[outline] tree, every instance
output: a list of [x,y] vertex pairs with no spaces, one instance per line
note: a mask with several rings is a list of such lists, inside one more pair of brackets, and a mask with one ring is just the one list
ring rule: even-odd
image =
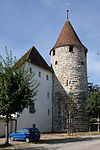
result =
[[75,102],[73,98],[73,93],[69,93],[69,96],[65,98],[67,105],[68,113],[67,126],[67,133],[69,136],[71,132],[72,134],[72,123],[71,116],[71,112],[75,105]]
[[93,84],[89,90],[88,99],[87,97],[86,106],[86,110],[89,116],[93,118],[94,117],[98,118],[98,132],[99,130],[99,124],[100,110],[100,86],[97,85],[93,86]]
[[1,55],[0,58],[0,114],[4,121],[5,121],[6,125],[6,144],[8,144],[8,125],[9,121],[12,117],[12,114],[21,113],[25,109],[23,108],[28,108],[33,102],[35,100],[34,97],[37,93],[38,82],[33,79],[33,75],[32,73],[30,74],[28,69],[25,66],[25,64],[22,64],[16,68],[14,67],[15,63],[16,65],[15,58],[12,58],[12,53],[10,50],[10,55],[7,51],[7,48],[6,51],[6,56],[5,60]]

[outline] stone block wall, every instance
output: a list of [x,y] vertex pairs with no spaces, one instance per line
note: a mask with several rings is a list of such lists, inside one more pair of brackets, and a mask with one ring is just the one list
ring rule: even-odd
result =
[[74,102],[73,107],[71,110],[71,115],[73,131],[86,131],[88,127],[88,125],[86,120],[85,107],[84,109],[85,103],[85,101],[87,97],[87,60],[86,51],[84,48],[84,47],[74,45],[73,47],[73,51],[71,52],[69,52],[69,46],[60,47],[55,49],[55,53],[53,55],[53,51],[51,51],[51,64],[54,72],[53,75],[53,131],[56,132],[66,132],[67,130],[68,109],[68,103],[69,96],[71,100],[72,98],[73,104]]

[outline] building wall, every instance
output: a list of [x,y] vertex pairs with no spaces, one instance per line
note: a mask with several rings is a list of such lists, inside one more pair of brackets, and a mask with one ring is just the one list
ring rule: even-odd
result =
[[[42,132],[51,132],[52,130],[52,73],[49,71],[35,65],[31,64],[29,65],[28,64],[28,68],[30,66],[32,69],[32,70],[35,74],[34,79],[38,81],[40,84],[38,88],[38,93],[36,97],[35,96],[36,100],[34,101],[35,105],[36,112],[34,113],[29,113],[29,109],[24,109],[23,113],[20,116],[17,121],[17,129],[25,127],[29,128],[34,126],[32,125],[35,124],[38,129],[39,127],[41,133]],[[39,72],[41,72],[41,77],[39,77]],[[48,76],[48,81],[46,78],[47,74]],[[49,97],[47,93],[49,92]]]
[[5,126],[4,122],[0,122],[0,137],[3,137],[5,134]]
[[73,109],[71,111],[71,117],[72,121],[73,131],[86,131],[87,129],[87,125],[85,111],[84,107],[85,101],[87,97],[87,58],[86,54],[85,49],[79,46],[74,46],[73,48],[73,52],[69,52],[69,46],[63,46],[65,47],[60,47],[55,49],[55,55],[53,55],[53,50],[51,53],[51,64],[54,72],[53,75],[53,131],[58,132],[66,132],[67,130],[68,109],[69,97],[71,98],[74,103],[73,105]]

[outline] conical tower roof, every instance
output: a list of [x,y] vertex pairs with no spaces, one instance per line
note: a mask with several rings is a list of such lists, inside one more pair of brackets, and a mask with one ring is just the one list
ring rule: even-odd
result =
[[69,20],[67,20],[64,25],[62,30],[59,36],[55,45],[51,51],[56,48],[63,46],[70,45],[79,45],[85,48],[86,49],[87,49],[81,42],[76,33],[71,24]]

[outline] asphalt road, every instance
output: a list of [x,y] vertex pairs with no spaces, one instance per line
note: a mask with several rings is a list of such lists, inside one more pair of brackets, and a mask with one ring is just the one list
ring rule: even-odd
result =
[[53,139],[49,140],[51,139],[47,140],[42,140],[38,143],[36,144],[30,143],[30,145],[29,146],[25,148],[26,147],[22,148],[16,150],[100,150],[100,135],[95,135],[97,136],[90,136],[84,137],[73,139],[65,139],[67,138],[62,139],[58,139],[52,140]]

